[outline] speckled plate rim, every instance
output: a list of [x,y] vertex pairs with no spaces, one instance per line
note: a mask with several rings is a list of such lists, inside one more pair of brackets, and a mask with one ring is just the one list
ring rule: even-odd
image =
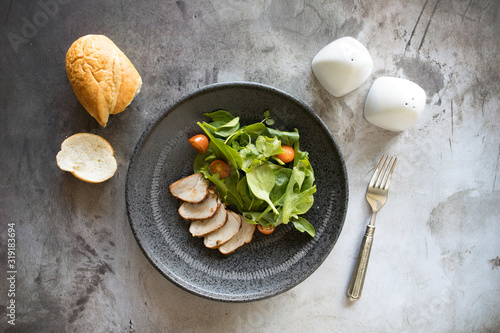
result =
[[[127,170],[125,189],[125,202],[129,224],[140,249],[148,260],[158,272],[175,285],[184,290],[195,295],[208,299],[216,301],[229,302],[245,302],[261,300],[276,296],[289,290],[298,285],[315,272],[328,256],[333,249],[343,228],[347,212],[349,193],[348,178],[345,163],[339,146],[332,133],[317,114],[308,106],[301,101],[289,94],[276,88],[260,83],[241,81],[217,83],[199,88],[181,97],[167,107],[165,112],[161,114],[148,125],[140,137],[133,151]],[[131,216],[129,197],[130,185],[130,179],[137,155],[144,143],[162,121],[166,117],[181,105],[195,98],[200,95],[226,88],[238,88],[238,87],[258,89],[280,95],[285,98],[300,106],[310,117],[314,118],[317,123],[329,136],[336,152],[337,152],[342,171],[340,170],[344,178],[344,205],[341,217],[339,221],[339,231],[329,245],[328,251],[317,261],[315,266],[308,273],[301,276],[292,283],[272,292],[266,292],[258,294],[254,294],[253,297],[228,295],[218,293],[208,292],[204,289],[192,285],[183,280],[180,281],[163,271],[156,262],[154,257],[146,249],[139,236]]]

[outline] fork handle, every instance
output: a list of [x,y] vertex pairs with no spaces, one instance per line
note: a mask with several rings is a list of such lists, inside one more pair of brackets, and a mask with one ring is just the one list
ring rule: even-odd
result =
[[361,296],[362,291],[367,269],[369,259],[373,241],[373,237],[376,226],[368,225],[360,247],[359,253],[356,261],[347,293],[348,298],[353,301],[358,300]]

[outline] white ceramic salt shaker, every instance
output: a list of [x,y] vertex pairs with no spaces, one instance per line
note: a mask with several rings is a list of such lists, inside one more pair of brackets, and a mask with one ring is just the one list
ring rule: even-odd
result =
[[364,83],[371,73],[373,68],[373,61],[367,49],[358,41],[351,37],[343,37],[332,42],[319,51],[312,61],[312,70],[314,74],[323,87],[331,94],[336,97],[341,97],[356,89]]
[[393,77],[380,77],[375,80],[366,97],[364,109],[364,115],[367,120],[373,124],[384,129],[395,131],[403,131],[413,127],[421,115],[424,109],[426,101],[426,96],[425,92],[420,86],[413,82],[405,79]]

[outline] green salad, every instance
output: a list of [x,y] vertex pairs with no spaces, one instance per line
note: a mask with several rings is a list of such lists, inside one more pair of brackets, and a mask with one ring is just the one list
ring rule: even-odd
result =
[[226,205],[234,205],[243,216],[248,223],[257,224],[260,229],[274,230],[278,225],[292,223],[298,231],[306,232],[314,238],[315,232],[314,228],[302,215],[312,207],[316,190],[314,172],[309,160],[308,153],[299,149],[299,134],[297,129],[291,132],[277,130],[269,127],[275,123],[266,110],[262,122],[241,126],[239,118],[224,110],[219,110],[205,115],[212,121],[208,122],[198,122],[198,124],[208,138],[208,147],[200,150],[194,161],[194,173],[199,172],[216,186],[221,198]]

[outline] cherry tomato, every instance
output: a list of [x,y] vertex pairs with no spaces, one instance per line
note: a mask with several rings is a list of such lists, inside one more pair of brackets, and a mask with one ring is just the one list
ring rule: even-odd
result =
[[189,142],[194,149],[199,153],[204,154],[207,150],[209,145],[209,141],[207,137],[203,134],[199,134],[194,136],[189,139]]
[[215,160],[210,163],[209,169],[212,174],[218,173],[220,177],[220,178],[224,178],[228,176],[229,174],[229,167],[227,163],[221,160]]
[[259,224],[258,223],[257,228],[262,234],[268,235],[275,231],[275,227],[271,226],[263,226]]
[[274,155],[278,158],[283,162],[286,163],[288,163],[294,160],[295,154],[294,148],[290,146],[284,145],[281,146],[284,151],[285,152],[280,154]]

